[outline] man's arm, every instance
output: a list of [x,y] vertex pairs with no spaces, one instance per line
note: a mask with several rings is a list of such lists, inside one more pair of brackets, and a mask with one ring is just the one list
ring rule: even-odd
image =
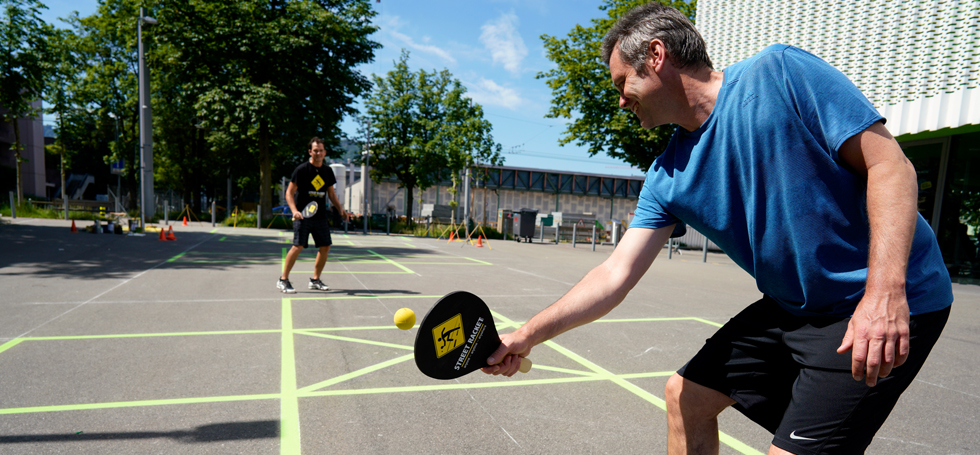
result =
[[338,197],[336,195],[335,190],[333,186],[329,186],[327,189],[327,195],[333,206],[337,208],[342,220],[347,220],[347,213],[344,209],[343,205],[339,201]]
[[856,380],[864,380],[868,386],[874,386],[878,378],[887,376],[893,368],[904,364],[909,352],[909,310],[905,292],[907,266],[917,218],[917,183],[915,169],[884,125],[879,122],[846,141],[839,151],[839,157],[856,172],[867,178],[867,204],[870,232],[867,285],[864,296],[856,308],[838,352],[852,351],[852,374]]
[[528,355],[532,347],[571,329],[591,322],[605,315],[620,303],[648,269],[669,238],[674,226],[657,229],[630,228],[611,256],[601,264],[592,270],[559,300],[539,313],[515,332],[501,336],[501,346],[493,353],[488,361],[492,366],[482,369],[489,374],[511,376],[517,372],[520,365],[520,358]]
[[287,203],[290,208],[292,215],[292,220],[299,220],[303,219],[301,212],[296,206],[295,200],[295,196],[294,196],[298,189],[298,187],[295,183],[291,181],[287,187],[286,193],[285,195]]

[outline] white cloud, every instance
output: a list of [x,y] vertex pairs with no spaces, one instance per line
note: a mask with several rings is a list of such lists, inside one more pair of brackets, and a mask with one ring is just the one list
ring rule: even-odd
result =
[[516,110],[523,104],[523,100],[516,89],[501,86],[492,80],[481,78],[477,83],[466,83],[468,90],[467,94],[476,102],[482,105],[486,105],[503,107],[512,110]]
[[410,36],[400,32],[398,28],[405,23],[399,17],[395,16],[389,16],[383,21],[382,30],[386,32],[391,37],[401,42],[410,49],[423,53],[434,55],[452,64],[456,64],[456,59],[446,50],[434,45],[426,44],[429,40],[429,37],[423,37],[420,43]]
[[505,69],[514,75],[519,75],[523,59],[527,56],[528,51],[521,37],[517,31],[519,20],[515,13],[511,12],[500,16],[497,20],[488,22],[481,27],[482,31],[480,40],[491,54],[494,64],[502,64]]

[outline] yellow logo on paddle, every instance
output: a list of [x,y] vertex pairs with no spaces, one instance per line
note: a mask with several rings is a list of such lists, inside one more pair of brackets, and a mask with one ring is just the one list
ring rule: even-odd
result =
[[461,314],[458,314],[436,326],[432,331],[437,358],[440,358],[459,347],[464,340]]
[[322,187],[323,187],[325,183],[318,174],[312,181],[312,183],[314,187],[317,191]]

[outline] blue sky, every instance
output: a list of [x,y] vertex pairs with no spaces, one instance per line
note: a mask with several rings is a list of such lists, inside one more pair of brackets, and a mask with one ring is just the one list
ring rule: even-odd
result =
[[[411,53],[409,64],[411,70],[448,70],[465,85],[470,96],[484,107],[485,118],[493,124],[493,136],[504,149],[505,165],[520,167],[614,175],[643,175],[626,163],[601,154],[590,158],[585,148],[572,145],[560,146],[558,142],[565,128],[565,119],[548,119],[544,117],[550,105],[551,93],[544,80],[535,79],[535,75],[554,66],[547,58],[540,38],[542,34],[564,37],[576,24],[589,25],[591,19],[606,15],[598,9],[601,0],[480,0],[467,2],[444,0],[382,0],[371,4],[379,13],[374,22],[381,28],[372,38],[383,45],[374,62],[360,68],[364,74],[384,74],[391,69],[404,48]],[[96,13],[97,0],[40,0],[50,8],[43,15],[46,21],[63,26],[57,19],[77,10],[83,16]],[[357,132],[353,121],[345,121],[342,128],[351,135]]]

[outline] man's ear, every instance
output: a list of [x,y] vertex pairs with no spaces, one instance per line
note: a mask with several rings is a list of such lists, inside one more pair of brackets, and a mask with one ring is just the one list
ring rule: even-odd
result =
[[667,59],[666,48],[663,42],[658,39],[654,39],[648,44],[647,53],[647,63],[652,70],[658,73]]

